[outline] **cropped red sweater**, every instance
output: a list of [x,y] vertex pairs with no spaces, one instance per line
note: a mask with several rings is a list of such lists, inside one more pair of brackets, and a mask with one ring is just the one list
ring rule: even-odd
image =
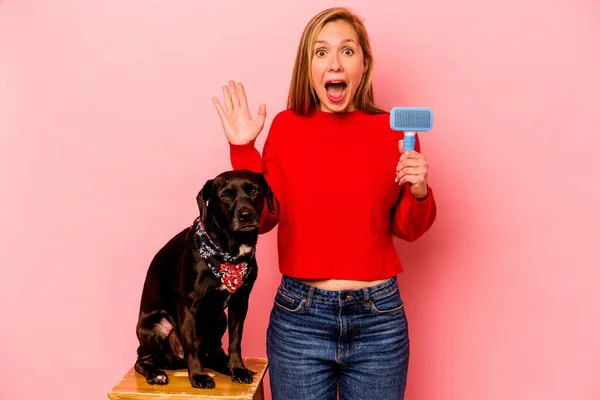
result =
[[[230,145],[230,155],[233,169],[246,169],[264,173],[279,203],[276,214],[272,215],[265,209],[261,216],[260,233],[266,233],[278,225],[278,247],[279,269],[282,274],[301,279],[328,279],[371,280],[388,278],[402,272],[402,265],[393,243],[393,235],[411,242],[420,237],[431,227],[436,215],[436,206],[430,186],[426,198],[419,201],[412,195],[408,186],[400,187],[395,181],[395,169],[399,159],[398,141],[404,133],[390,129],[389,114],[370,115],[360,111],[345,113],[331,113],[315,110],[308,116],[300,116],[286,109],[275,116],[264,145],[262,158],[252,142],[244,145]],[[417,137],[416,150],[420,150]]]

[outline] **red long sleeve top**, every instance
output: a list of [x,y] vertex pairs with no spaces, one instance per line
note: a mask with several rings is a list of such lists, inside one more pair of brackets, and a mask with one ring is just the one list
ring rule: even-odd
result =
[[[301,279],[332,279],[365,280],[386,279],[399,273],[404,269],[393,244],[393,235],[408,241],[414,241],[428,231],[436,217],[436,206],[431,186],[425,199],[417,200],[411,193],[407,184],[402,187],[395,182],[395,169],[399,160],[398,141],[404,133],[390,129],[389,114],[369,115],[362,111],[343,113],[331,113],[315,110],[308,116],[300,116],[286,109],[275,116],[264,144],[262,158],[253,142],[243,145],[230,145],[230,156],[233,169],[247,169],[258,172],[263,172],[279,204],[274,215],[265,209],[261,216],[260,233],[266,233],[278,225],[277,235],[279,268],[282,274]],[[418,137],[415,150],[420,151]]]

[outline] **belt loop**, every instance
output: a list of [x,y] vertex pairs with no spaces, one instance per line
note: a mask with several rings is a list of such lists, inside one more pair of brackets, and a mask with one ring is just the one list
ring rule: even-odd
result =
[[315,287],[313,286],[309,286],[307,297],[306,307],[311,307],[312,299],[315,289]]
[[366,310],[370,309],[370,304],[369,289],[366,287],[363,288],[364,297],[362,303]]

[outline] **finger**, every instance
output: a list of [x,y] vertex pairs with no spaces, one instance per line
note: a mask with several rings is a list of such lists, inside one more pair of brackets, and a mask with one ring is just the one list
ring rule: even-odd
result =
[[239,103],[241,108],[248,109],[248,105],[246,93],[242,83],[241,82],[237,84],[237,89],[239,96]]
[[257,121],[263,126],[266,118],[266,106],[265,104],[261,104],[259,107]]
[[405,174],[398,174],[400,175],[396,178],[396,182],[400,185],[404,185],[403,184],[409,183],[409,179],[414,179],[414,176],[409,175]]
[[399,151],[401,155],[404,153],[403,139],[400,139],[398,142]]
[[213,104],[214,104],[221,119],[224,119],[225,117],[225,111],[219,101],[216,97],[214,97],[212,98]]
[[425,177],[424,175],[418,174],[420,175],[405,174],[400,177],[396,178],[398,179],[398,183],[401,185],[405,183],[409,183],[415,185],[421,184],[426,182]]
[[425,166],[419,166],[415,167],[403,167],[397,170],[396,173],[396,177],[399,181],[403,176],[410,175],[421,176],[426,177],[428,173],[428,168]]
[[395,182],[399,183],[401,185],[407,183],[414,184],[412,185],[423,183],[427,181],[425,175],[419,174],[413,175],[415,174],[400,174],[395,180]]
[[401,161],[404,160],[411,158],[416,158],[418,153],[417,153],[413,150],[408,150],[401,154],[400,159]]
[[422,166],[427,167],[429,163],[425,160],[421,158],[405,158],[407,159],[400,160],[397,165],[396,168],[397,171],[405,167],[418,167]]
[[231,93],[232,103],[234,108],[236,108],[240,106],[240,102],[239,100],[237,88],[235,83],[232,79],[229,83],[229,88]]
[[230,92],[228,86],[223,86],[223,93],[225,105],[224,109],[228,112],[232,110],[233,108]]
[[420,159],[418,158],[426,159],[424,155],[420,153],[415,150],[409,150],[401,154],[400,160],[402,161],[408,159]]
[[401,175],[426,175],[428,171],[426,167],[418,166],[420,167],[407,167],[400,169],[402,170],[397,171],[397,176]]
[[401,160],[397,163],[396,170],[397,172],[405,168],[409,167],[413,168],[420,167],[428,168],[429,164],[427,160],[421,158],[419,159],[407,159]]

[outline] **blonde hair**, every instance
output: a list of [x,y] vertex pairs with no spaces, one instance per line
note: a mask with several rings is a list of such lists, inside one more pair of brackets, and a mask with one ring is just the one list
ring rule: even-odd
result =
[[357,34],[366,66],[365,72],[355,95],[354,104],[356,108],[370,114],[387,113],[387,111],[375,106],[372,83],[373,65],[373,58],[369,38],[365,26],[358,16],[349,9],[344,7],[335,7],[324,10],[313,17],[305,27],[299,43],[291,81],[288,98],[288,108],[301,115],[306,115],[312,110],[319,107],[320,102],[316,93],[311,84],[311,66],[313,55],[313,49],[320,31],[327,23],[339,20],[345,21],[352,25]]

